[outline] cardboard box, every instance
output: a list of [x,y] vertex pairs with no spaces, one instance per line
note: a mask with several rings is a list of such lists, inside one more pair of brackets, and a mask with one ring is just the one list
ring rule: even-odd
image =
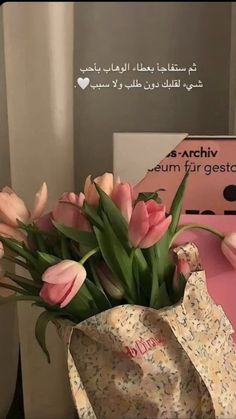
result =
[[160,188],[166,189],[160,195],[168,210],[171,204],[174,195],[185,173],[189,170],[190,174],[184,200],[183,212],[187,214],[236,214],[236,137],[210,136],[190,136],[186,133],[115,133],[113,137],[114,151],[114,174],[120,176],[122,180],[126,180],[135,185],[136,193],[156,190]]

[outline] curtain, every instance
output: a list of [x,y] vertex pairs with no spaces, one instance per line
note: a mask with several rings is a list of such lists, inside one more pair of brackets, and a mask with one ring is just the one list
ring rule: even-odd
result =
[[[11,183],[12,187],[31,205],[34,194],[43,181],[47,181],[50,195],[48,205],[50,206],[62,191],[74,189],[73,139],[73,3],[56,2],[16,3],[3,3],[1,13],[3,52],[1,60],[1,69],[5,77],[5,82],[1,89],[1,103],[5,97],[4,106],[1,106],[1,119],[5,128],[1,130],[1,150],[4,156],[1,160],[1,183]],[[17,342],[19,333],[22,369],[25,415],[26,419],[69,419],[75,416],[66,371],[65,359],[62,347],[53,326],[49,326],[47,337],[48,347],[51,353],[52,364],[48,365],[44,355],[34,339],[34,327],[39,311],[27,303],[20,303],[16,306],[2,308],[0,319],[1,359],[0,418],[4,417],[9,407],[14,390],[17,368]]]

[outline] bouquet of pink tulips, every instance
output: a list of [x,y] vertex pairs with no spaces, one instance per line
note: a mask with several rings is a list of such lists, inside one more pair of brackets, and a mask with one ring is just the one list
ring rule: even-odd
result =
[[223,252],[236,269],[236,232],[227,236],[206,226],[193,224],[179,226],[183,196],[188,174],[183,177],[168,214],[161,200],[165,193],[162,188],[155,192],[135,194],[131,185],[114,179],[112,174],[106,173],[92,181],[90,175],[86,180],[83,193],[64,193],[50,212],[44,214],[47,198],[47,187],[45,182],[36,195],[32,212],[14,191],[7,187],[0,192],[0,257],[20,267],[15,270],[5,270],[2,263],[0,286],[1,291],[0,304],[10,301],[29,300],[35,305],[45,309],[39,316],[35,328],[36,338],[50,361],[45,342],[45,331],[49,320],[55,323],[66,347],[69,378],[75,403],[80,419],[150,418],[157,417],[168,418],[172,417],[197,419],[201,417],[222,418],[236,417],[236,352],[231,339],[232,328],[220,307],[214,304],[207,292],[204,273],[200,263],[196,246],[192,242],[178,248],[173,248],[176,237],[186,229],[203,228],[219,236]]
[[[13,295],[0,299],[1,303],[14,300],[32,300],[35,305],[44,307],[46,311],[41,314],[36,325],[36,336],[43,347],[45,329],[47,321],[62,317],[77,323],[109,308],[126,303],[150,307],[157,309],[174,304],[181,299],[190,270],[186,259],[178,259],[177,266],[171,255],[170,250],[174,240],[179,233],[187,228],[200,227],[195,225],[178,227],[187,174],[184,178],[176,194],[169,215],[162,203],[158,192],[165,192],[161,189],[155,192],[142,193],[135,197],[132,185],[114,179],[112,174],[106,173],[92,181],[90,175],[86,180],[83,194],[63,193],[51,212],[43,214],[47,199],[47,187],[45,182],[36,195],[33,210],[29,210],[23,201],[14,191],[6,186],[0,193],[0,230],[1,258],[8,260],[21,267],[21,274],[2,270],[1,288],[11,290]],[[216,232],[222,239],[222,249],[230,261],[236,266],[235,245],[234,234],[226,238],[220,233]],[[22,275],[23,269],[30,273],[31,279]]]

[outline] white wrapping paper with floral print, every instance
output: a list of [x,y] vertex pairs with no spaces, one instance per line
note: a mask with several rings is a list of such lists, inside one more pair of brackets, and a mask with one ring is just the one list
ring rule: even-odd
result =
[[193,272],[187,283],[183,300],[174,306],[158,310],[139,306],[125,305],[119,306],[98,314],[76,325],[64,322],[60,324],[60,333],[63,338],[67,351],[68,368],[71,388],[79,419],[170,419],[174,418],[185,419],[236,419],[236,349],[231,336],[233,329],[222,309],[213,302],[207,291],[204,270],[199,270],[200,266],[196,247],[192,244],[176,249],[177,255],[185,256],[191,264]]

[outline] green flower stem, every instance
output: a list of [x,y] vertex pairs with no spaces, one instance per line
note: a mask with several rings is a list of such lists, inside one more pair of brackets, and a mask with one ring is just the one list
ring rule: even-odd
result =
[[210,232],[218,237],[222,240],[224,239],[225,235],[219,231],[208,226],[200,224],[187,224],[183,226],[180,226],[179,228],[173,236],[170,242],[169,248],[172,246],[177,237],[185,231],[187,230],[196,229],[202,229]]
[[3,259],[4,257],[4,259],[9,261],[15,264],[17,264],[22,267],[28,270],[28,268],[27,264],[20,260],[13,257],[4,255]]
[[89,258],[95,254],[100,250],[99,247],[97,247],[93,249],[87,253],[80,259],[79,263],[83,265]]
[[133,255],[137,262],[141,273],[145,274],[146,276],[148,269],[148,265],[146,260],[140,248],[133,248],[134,254],[135,255]]

